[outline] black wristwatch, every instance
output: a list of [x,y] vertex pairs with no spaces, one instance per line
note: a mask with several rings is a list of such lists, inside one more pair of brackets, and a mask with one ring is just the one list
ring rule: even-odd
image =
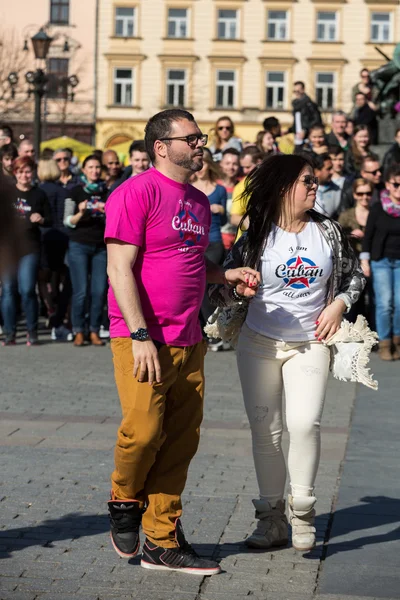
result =
[[150,337],[147,329],[143,328],[140,328],[135,331],[131,333],[130,334],[131,339],[135,341],[146,341],[150,339]]

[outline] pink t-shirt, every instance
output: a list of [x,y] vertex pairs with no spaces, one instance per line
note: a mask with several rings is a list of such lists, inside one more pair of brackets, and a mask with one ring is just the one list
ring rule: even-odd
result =
[[[209,202],[207,196],[189,184],[181,184],[168,178],[152,167],[147,171],[128,180],[112,193],[106,204],[106,217],[105,240],[112,238],[140,247],[133,271],[138,288],[145,320],[151,337],[159,342],[177,346],[190,346],[201,341],[202,335],[198,317],[205,290],[206,276],[204,252],[207,247],[211,218]],[[119,308],[111,286],[109,286],[108,301],[111,337],[127,337],[130,333]]]

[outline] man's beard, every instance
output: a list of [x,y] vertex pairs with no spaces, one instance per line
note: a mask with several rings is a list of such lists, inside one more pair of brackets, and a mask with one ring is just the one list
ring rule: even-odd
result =
[[170,152],[169,151],[168,156],[172,163],[183,168],[188,170],[194,173],[200,171],[203,167],[203,161],[195,161],[193,156],[192,158],[185,156],[177,156]]

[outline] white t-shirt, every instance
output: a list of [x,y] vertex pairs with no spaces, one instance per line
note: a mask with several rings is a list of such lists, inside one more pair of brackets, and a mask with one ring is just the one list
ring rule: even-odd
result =
[[250,303],[246,323],[252,330],[271,338],[289,342],[315,340],[316,321],[326,304],[328,280],[332,272],[332,252],[315,222],[311,220],[302,232],[298,233],[287,232],[276,226],[272,230],[262,257],[260,266],[261,284],[257,293]]

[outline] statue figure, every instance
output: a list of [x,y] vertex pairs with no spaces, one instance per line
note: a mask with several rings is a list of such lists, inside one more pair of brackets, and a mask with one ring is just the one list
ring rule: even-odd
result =
[[377,96],[375,101],[379,104],[379,109],[381,116],[390,115],[393,119],[397,112],[396,106],[400,101],[400,44],[397,44],[394,51],[392,60],[380,50],[377,46],[376,49],[388,62],[370,73],[371,82],[378,92]]

